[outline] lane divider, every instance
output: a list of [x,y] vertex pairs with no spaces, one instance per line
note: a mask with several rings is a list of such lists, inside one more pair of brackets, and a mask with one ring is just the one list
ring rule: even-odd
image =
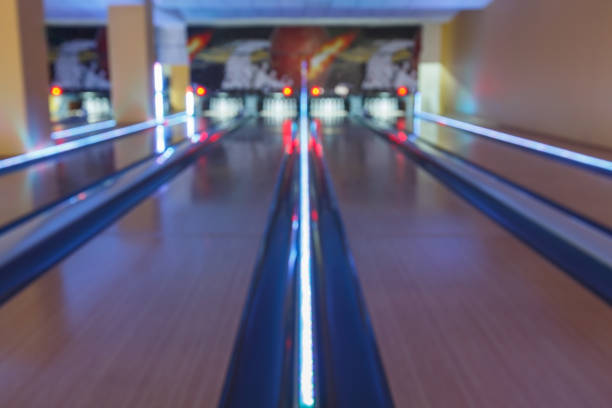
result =
[[115,120],[107,120],[105,121],[97,122],[75,127],[55,131],[51,133],[51,138],[54,140],[58,140],[67,139],[83,135],[97,131],[105,130],[111,128],[115,127],[117,125]]
[[310,198],[309,159],[309,141],[310,137],[308,113],[307,64],[304,60],[301,68],[302,80],[300,95],[299,142],[300,149],[299,157],[299,261],[298,300],[299,305],[298,328],[299,356],[298,360],[299,368],[299,407],[315,407],[314,351],[313,326],[311,250]]
[[612,161],[607,160],[551,145],[495,130],[439,115],[416,110],[414,115],[422,119],[442,125],[451,127],[516,146],[532,151],[541,153],[598,171],[601,171],[612,176]]
[[297,124],[289,119],[282,124],[283,150],[284,150],[266,226],[257,258],[253,275],[241,319],[225,381],[219,407],[226,408],[261,407],[296,407],[297,349],[297,291],[299,244],[299,198],[297,188],[299,182],[297,148]]
[[[32,151],[19,155],[0,160],[0,173],[5,172],[40,161],[52,158],[53,157],[97,144],[119,138],[155,127],[158,123],[154,120],[147,121],[119,128],[63,143]],[[187,117],[183,112],[167,117],[162,126],[173,126],[185,122]]]

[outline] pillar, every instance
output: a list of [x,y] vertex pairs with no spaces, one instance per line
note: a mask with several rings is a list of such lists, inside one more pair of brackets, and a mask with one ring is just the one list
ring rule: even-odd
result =
[[0,69],[0,156],[11,156],[51,144],[48,99],[49,79],[43,4],[43,0],[3,0],[0,16],[0,49],[2,53]]
[[155,59],[154,32],[152,18],[152,9],[150,0],[145,0],[142,4],[120,5],[110,5],[108,11],[108,39],[112,104],[117,123],[126,124],[145,121],[154,117],[154,91],[153,66]]
[[170,104],[173,112],[179,112],[185,111],[185,99],[186,89],[189,85],[190,81],[190,67],[187,65],[170,65]]
[[187,24],[182,16],[178,13],[167,10],[155,10],[154,21],[156,36],[156,49],[158,57],[158,61],[164,65],[166,71],[169,75],[169,86],[168,93],[170,105],[173,112],[185,111],[185,92],[190,83],[190,72],[189,59],[187,49]]
[[426,24],[422,26],[421,37],[421,53],[418,72],[418,85],[421,96],[421,109],[426,112],[435,113],[440,113],[442,105],[442,86],[444,71],[442,60],[442,24]]

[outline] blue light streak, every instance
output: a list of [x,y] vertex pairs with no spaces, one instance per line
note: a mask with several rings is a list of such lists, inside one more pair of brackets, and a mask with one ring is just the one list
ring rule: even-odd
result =
[[416,111],[415,115],[422,119],[434,122],[496,140],[513,145],[547,154],[553,156],[606,171],[607,172],[612,172],[612,161],[607,160],[595,157],[528,139],[476,125],[439,115],[420,111]]
[[166,150],[165,127],[161,125],[157,125],[155,129],[155,152],[159,154],[164,152]]
[[162,164],[168,160],[175,152],[177,150],[173,147],[171,147],[167,149],[156,159],[156,163],[161,164]]
[[156,93],[159,92],[163,92],[163,68],[160,62],[155,62],[153,67],[154,73],[154,90]]
[[185,102],[186,114],[191,117],[195,115],[195,101],[194,92],[191,90],[187,90],[185,97]]
[[300,97],[299,140],[300,144],[299,171],[300,202],[299,207],[300,236],[299,247],[299,296],[298,300],[299,304],[299,404],[302,407],[311,407],[315,406],[314,373],[313,317],[312,304],[311,248],[311,240],[309,180],[309,156],[308,99],[308,95],[306,79],[307,66],[305,60],[302,64],[302,84]]
[[65,139],[72,138],[78,136],[96,131],[108,129],[116,126],[116,120],[108,120],[75,127],[56,131],[51,133],[51,138],[55,140],[60,139]]
[[163,83],[163,68],[160,62],[155,62],[153,67],[154,79],[154,100],[155,118],[158,124],[164,121],[164,101],[163,90],[164,92]]

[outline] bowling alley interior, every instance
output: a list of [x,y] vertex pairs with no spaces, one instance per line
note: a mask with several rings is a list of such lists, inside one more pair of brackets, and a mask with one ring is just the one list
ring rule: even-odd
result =
[[1,0],[0,15],[0,408],[549,408],[612,408],[612,2],[605,0],[121,0]]

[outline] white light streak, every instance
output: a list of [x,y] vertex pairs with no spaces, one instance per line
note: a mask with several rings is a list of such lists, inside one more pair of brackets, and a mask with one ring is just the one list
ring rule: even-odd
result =
[[299,394],[300,406],[311,407],[315,405],[314,380],[314,357],[313,334],[312,289],[311,264],[311,240],[309,178],[309,148],[308,109],[308,93],[306,83],[306,64],[305,61],[302,65],[302,85],[300,97],[300,122],[299,126],[300,150],[299,164],[300,198],[299,210],[300,230],[300,242],[299,263],[300,267],[299,282]]
[[80,126],[67,129],[59,130],[51,133],[51,138],[55,140],[58,139],[66,139],[71,138],[95,131],[108,129],[116,126],[116,121],[112,120],[106,120],[108,121],[103,121]]
[[159,93],[163,92],[163,73],[162,64],[158,62],[155,62],[153,67],[154,71],[154,92]]
[[612,161],[610,161],[554,146],[491,129],[435,114],[423,112],[418,109],[416,116],[426,120],[435,122],[479,135],[517,146],[540,152],[557,157],[610,172],[612,172]]
[[185,102],[186,114],[191,117],[195,115],[195,99],[194,94],[192,90],[188,90],[186,93],[185,98]]
[[155,129],[155,150],[157,154],[163,153],[166,149],[165,129],[163,125],[158,125]]
[[[39,160],[47,159],[60,154],[118,138],[149,129],[156,125],[156,120],[147,121],[108,131],[64,143],[43,148],[0,160],[0,171],[5,171],[13,167],[24,165]],[[184,113],[178,113],[167,117],[165,124],[167,126],[173,126],[186,120]]]
[[163,91],[164,93],[163,78],[163,68],[161,63],[155,62],[153,67],[154,79],[154,103],[155,119],[158,124],[162,123],[164,119],[164,98]]

